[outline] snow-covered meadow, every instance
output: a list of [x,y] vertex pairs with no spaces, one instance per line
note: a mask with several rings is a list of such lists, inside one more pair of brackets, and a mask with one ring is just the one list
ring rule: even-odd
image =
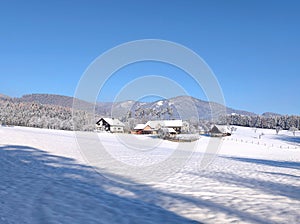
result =
[[[233,135],[222,139],[220,149],[215,153],[207,153],[207,145],[211,138],[203,136],[196,142],[179,144],[174,142],[162,141],[151,136],[116,135],[104,133],[92,134],[98,136],[105,151],[122,164],[131,165],[141,172],[152,166],[161,165],[154,173],[149,173],[148,178],[138,178],[132,173],[124,173],[124,182],[120,176],[123,166],[117,167],[110,161],[104,160],[105,156],[101,157],[101,151],[93,158],[93,151],[86,152],[78,146],[84,142],[94,144],[88,133],[80,136],[84,141],[80,141],[74,132],[20,127],[0,127],[0,223],[159,223],[299,223],[300,216],[300,134],[293,135],[290,131],[280,131],[277,136],[275,130],[257,129],[238,127]],[[203,161],[208,158],[209,162],[205,166]],[[147,150],[138,151],[139,147]],[[160,177],[152,181],[152,177]],[[261,132],[265,133],[259,139]],[[131,149],[126,148],[130,144]]]

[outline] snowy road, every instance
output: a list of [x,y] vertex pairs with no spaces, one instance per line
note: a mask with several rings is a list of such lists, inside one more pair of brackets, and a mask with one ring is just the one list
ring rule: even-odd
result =
[[[204,169],[199,169],[199,162],[203,157],[208,140],[207,136],[200,138],[193,153],[189,153],[194,145],[187,143],[179,156],[191,155],[185,165],[162,182],[128,184],[108,179],[96,172],[94,168],[84,160],[78,146],[73,132],[14,127],[0,127],[0,223],[126,223],[262,223],[297,223],[300,218],[300,149],[298,139],[283,131],[277,136],[273,134],[273,130],[264,130],[263,139],[258,139],[253,130],[239,127],[236,133],[222,142],[222,147],[210,165]],[[142,163],[154,164],[165,160],[176,147],[176,143],[164,141],[158,143],[156,139],[147,139],[141,135],[139,141],[135,141],[134,146],[138,148],[142,143],[156,145],[156,149],[147,151],[152,160],[137,159]],[[103,144],[114,154],[130,162],[137,160],[126,153],[121,143],[117,141],[113,135],[107,134],[99,134]],[[133,137],[124,135],[125,141],[131,142]]]

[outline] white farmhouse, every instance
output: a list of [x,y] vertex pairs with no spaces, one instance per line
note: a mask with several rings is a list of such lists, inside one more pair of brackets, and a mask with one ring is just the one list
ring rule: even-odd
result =
[[124,126],[125,126],[120,120],[113,118],[101,118],[97,123],[96,121],[97,130],[105,131],[113,133],[123,133],[124,131]]

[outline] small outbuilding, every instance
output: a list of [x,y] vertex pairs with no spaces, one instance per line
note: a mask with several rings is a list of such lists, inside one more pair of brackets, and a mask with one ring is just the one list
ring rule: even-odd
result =
[[123,133],[125,125],[119,120],[114,118],[101,118],[97,123],[96,121],[97,130],[110,132],[113,133]]
[[217,125],[213,125],[209,132],[212,137],[220,137],[229,136],[231,135],[227,127],[228,126]]

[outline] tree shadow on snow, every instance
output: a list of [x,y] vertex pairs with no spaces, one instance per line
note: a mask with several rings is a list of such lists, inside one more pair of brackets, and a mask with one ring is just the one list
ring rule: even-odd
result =
[[300,176],[289,174],[278,172],[262,172],[264,173],[273,175],[286,177],[297,178],[298,179],[299,178],[300,180]]
[[275,137],[275,139],[287,142],[297,146],[300,146],[300,137],[298,136],[291,136],[279,135]]
[[[197,198],[182,194],[177,194],[155,189],[147,185],[129,185],[109,180],[95,172],[93,167],[78,164],[75,160],[68,158],[49,154],[39,149],[23,146],[0,146],[0,165],[1,169],[0,176],[0,223],[65,223],[135,223],[200,223],[183,217],[165,208],[179,205],[189,209],[189,206],[209,209],[214,211],[232,215],[253,223],[272,223],[267,220],[246,212],[207,200]],[[238,183],[245,182],[246,185],[252,187],[251,182],[256,180],[241,180],[236,177],[225,177],[220,181]],[[285,186],[276,187],[271,185],[269,190],[285,188]]]
[[224,158],[233,160],[243,162],[257,164],[265,165],[274,167],[278,167],[294,169],[299,170],[300,168],[300,162],[286,161],[280,161],[261,159],[248,158],[236,157],[224,157]]
[[[274,195],[279,195],[287,197],[293,199],[300,200],[300,189],[299,187],[283,183],[275,182],[257,178],[245,177],[239,176],[238,174],[222,172],[207,172],[202,174],[204,177],[214,179],[218,181],[223,183],[232,184],[253,189],[255,189]],[[235,157],[224,157],[222,158],[240,162],[251,163],[254,165],[262,165],[274,167],[278,167],[299,170],[300,168],[300,162],[284,161],[279,161],[260,159],[245,158]],[[282,173],[266,172],[261,172],[267,174],[284,176],[298,180],[299,176],[286,174]]]
[[[106,179],[94,171],[91,167],[77,164],[73,159],[51,155],[44,151],[30,147],[14,145],[0,147],[0,165],[1,169],[0,174],[1,181],[0,188],[0,223],[76,223],[175,223],[199,223],[185,218],[145,200],[133,192],[129,192],[124,186]],[[118,193],[111,192],[114,188]]]

